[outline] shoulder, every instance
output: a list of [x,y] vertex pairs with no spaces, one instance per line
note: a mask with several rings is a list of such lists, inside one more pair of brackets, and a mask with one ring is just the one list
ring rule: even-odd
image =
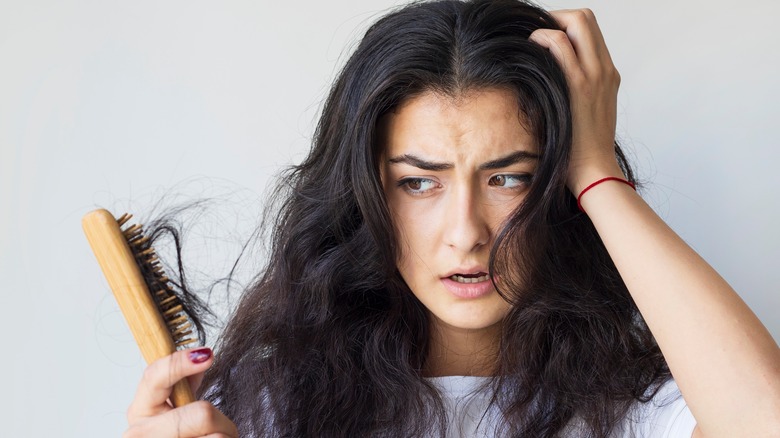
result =
[[696,425],[696,421],[681,394],[674,380],[669,380],[660,386],[650,400],[646,402],[636,402],[618,427],[614,436],[619,437],[648,437],[671,438],[690,438]]

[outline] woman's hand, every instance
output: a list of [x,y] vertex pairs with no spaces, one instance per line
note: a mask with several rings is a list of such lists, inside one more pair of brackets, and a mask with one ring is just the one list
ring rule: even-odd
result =
[[620,76],[613,63],[593,13],[587,9],[553,11],[551,13],[564,30],[540,29],[532,33],[529,39],[548,49],[562,66],[570,89],[573,123],[573,147],[567,185],[576,196],[589,184],[601,178],[609,176],[624,177],[615,157],[615,138],[617,98]]
[[197,437],[239,437],[235,424],[211,404],[205,401],[197,401],[175,409],[167,402],[174,384],[184,378],[188,378],[193,390],[198,387],[205,371],[213,361],[211,349],[206,348],[179,351],[154,362],[147,367],[138,388],[136,395],[127,412],[128,429],[122,437],[174,437],[178,438]]
[[[771,335],[728,283],[666,225],[642,199],[625,184],[600,184],[583,198],[583,206],[609,253],[645,321],[655,337],[686,402],[697,422],[696,436],[780,436],[780,350]],[[592,12],[585,10],[552,12],[564,31],[538,30],[531,35],[532,40],[549,49],[562,66],[570,87],[573,118],[573,154],[568,177],[568,187],[576,196],[587,185],[603,177],[622,176],[614,154],[614,134],[616,115],[616,97],[619,80]]]

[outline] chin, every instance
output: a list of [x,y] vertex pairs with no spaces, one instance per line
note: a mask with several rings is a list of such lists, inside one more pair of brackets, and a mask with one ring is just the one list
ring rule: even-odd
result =
[[492,309],[489,312],[484,309],[457,309],[460,311],[452,312],[433,313],[439,323],[454,329],[479,331],[489,329],[494,329],[498,327],[504,319],[509,309],[508,304],[506,308]]

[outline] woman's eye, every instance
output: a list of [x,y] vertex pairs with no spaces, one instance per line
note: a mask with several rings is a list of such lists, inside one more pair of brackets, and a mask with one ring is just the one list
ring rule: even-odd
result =
[[531,183],[532,175],[528,174],[513,174],[505,175],[496,175],[490,178],[489,185],[498,186],[504,188],[516,188],[523,187]]
[[398,181],[398,186],[402,188],[409,193],[416,195],[423,194],[437,187],[437,183],[433,180],[425,178],[406,178]]

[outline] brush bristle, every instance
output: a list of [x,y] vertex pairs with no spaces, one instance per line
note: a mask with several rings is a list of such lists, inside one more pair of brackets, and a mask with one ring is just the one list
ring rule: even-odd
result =
[[[122,232],[132,251],[154,300],[167,326],[177,348],[186,346],[198,342],[189,336],[193,334],[193,327],[189,317],[184,311],[181,303],[171,288],[169,278],[165,275],[160,261],[151,245],[149,238],[144,235],[142,226],[135,224],[123,229]],[[121,229],[129,221],[132,215],[126,213],[116,220]]]

